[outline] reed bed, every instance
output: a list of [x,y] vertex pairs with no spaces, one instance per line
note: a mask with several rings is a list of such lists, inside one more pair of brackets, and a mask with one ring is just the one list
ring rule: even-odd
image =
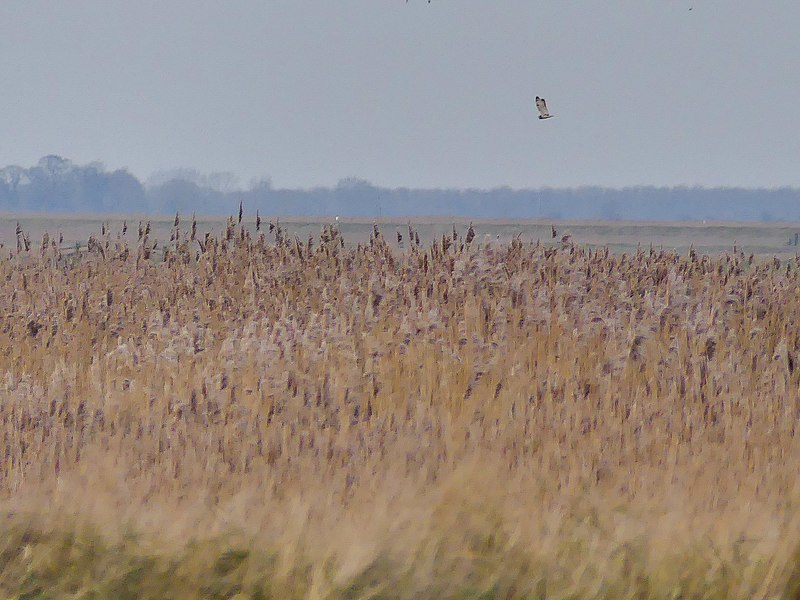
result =
[[334,224],[310,240],[291,239],[278,223],[243,227],[241,213],[218,234],[202,234],[176,216],[170,242],[153,240],[146,224],[91,237],[85,249],[67,255],[49,236],[37,246],[24,238],[0,263],[0,543],[0,596],[24,598],[800,598],[800,435],[800,274],[797,261],[757,260],[736,250],[714,257],[641,249],[629,256],[576,246],[567,236],[559,243],[488,244],[472,227],[420,246],[411,227],[389,245],[377,228],[368,244],[346,245]]

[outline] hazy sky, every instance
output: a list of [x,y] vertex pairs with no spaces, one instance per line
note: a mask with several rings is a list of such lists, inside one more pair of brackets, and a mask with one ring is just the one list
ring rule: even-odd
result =
[[[0,164],[32,165],[44,154],[59,154],[81,164],[99,159],[110,169],[126,168],[144,180],[154,171],[179,167],[236,172],[245,186],[252,177],[267,176],[279,187],[327,185],[352,175],[386,186],[515,187],[657,184],[769,186],[800,186],[800,1],[741,2],[722,0],[537,1],[533,0],[337,0],[75,0],[69,1],[1,0],[0,11]],[[533,102],[537,94],[545,97],[555,118],[539,122]]]

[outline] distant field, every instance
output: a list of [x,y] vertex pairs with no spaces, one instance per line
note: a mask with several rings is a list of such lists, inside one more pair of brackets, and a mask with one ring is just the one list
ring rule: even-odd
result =
[[[699,254],[717,255],[732,250],[734,244],[747,254],[774,255],[785,258],[800,250],[800,246],[795,246],[795,235],[800,233],[800,223],[664,222],[590,221],[559,221],[523,220],[519,221],[475,220],[476,242],[508,243],[512,238],[519,237],[523,242],[540,240],[545,243],[560,243],[561,236],[569,234],[576,244],[591,247],[608,246],[613,253],[633,252],[639,244],[646,249],[652,244],[655,248],[685,252],[692,244]],[[17,221],[36,245],[46,230],[51,237],[61,232],[65,245],[85,244],[90,235],[99,233],[104,222],[116,235],[125,220],[128,225],[128,240],[136,240],[139,221],[151,221],[151,237],[163,242],[170,238],[174,217],[149,218],[140,216],[102,216],[0,215],[0,244],[14,245]],[[409,218],[405,220],[384,219],[377,222],[389,245],[398,246],[396,233],[400,231],[405,244],[407,240],[407,224],[411,222],[425,244],[456,228],[460,235],[465,235],[470,221],[441,218]],[[347,241],[353,244],[367,242],[375,221],[368,219],[341,219],[340,230]],[[289,219],[280,221],[290,236],[296,235],[304,242],[310,235],[318,237],[323,225],[334,221],[328,220]],[[207,232],[217,235],[225,228],[225,218],[202,218],[197,221],[198,232],[202,235]],[[245,214],[244,223],[248,229],[255,232],[255,216]],[[181,215],[183,230],[190,225],[191,215]],[[264,229],[273,217],[262,216]],[[557,229],[557,239],[552,238],[552,225]]]

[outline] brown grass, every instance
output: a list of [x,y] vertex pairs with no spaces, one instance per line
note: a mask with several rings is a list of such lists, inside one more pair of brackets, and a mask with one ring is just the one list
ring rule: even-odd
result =
[[738,252],[713,258],[651,251],[619,256],[571,245],[510,244],[484,246],[480,230],[469,246],[457,235],[397,252],[378,235],[365,246],[343,246],[334,227],[310,245],[279,230],[253,237],[231,220],[221,236],[194,236],[179,224],[170,243],[155,246],[148,235],[100,233],[80,255],[62,255],[53,243],[0,261],[0,477],[6,546],[0,549],[0,589],[7,595],[27,593],[113,596],[133,588],[136,597],[308,597],[745,598],[792,597],[798,593],[800,367],[800,279],[797,263],[753,262]]

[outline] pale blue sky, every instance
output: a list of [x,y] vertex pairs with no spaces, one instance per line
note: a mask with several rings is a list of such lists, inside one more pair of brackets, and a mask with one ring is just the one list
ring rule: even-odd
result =
[[[253,177],[268,176],[280,187],[327,185],[354,175],[385,186],[517,187],[656,184],[764,186],[800,186],[800,1],[740,2],[725,0],[536,1],[532,0],[316,0],[135,0],[75,0],[71,1],[3,0],[0,5],[0,164],[32,165],[44,154],[58,153],[79,163],[100,160],[110,169],[125,167],[144,180],[154,171],[179,167],[236,172],[244,185]],[[538,121],[533,101],[537,94],[545,97],[555,119]]]

